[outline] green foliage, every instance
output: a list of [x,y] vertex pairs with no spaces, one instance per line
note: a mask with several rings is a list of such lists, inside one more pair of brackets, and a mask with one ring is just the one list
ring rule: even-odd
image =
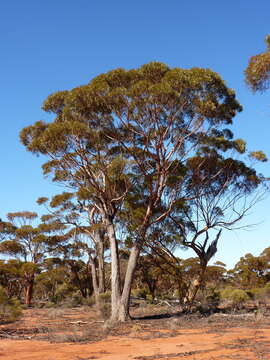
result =
[[240,289],[237,289],[233,290],[229,297],[230,300],[232,300],[233,304],[237,306],[238,306],[249,300],[249,297],[245,291]]
[[266,39],[267,50],[260,54],[251,57],[248,65],[245,71],[246,82],[250,87],[253,91],[264,91],[269,88],[270,74],[270,36],[269,34]]
[[138,289],[133,289],[131,293],[132,296],[136,298],[141,298],[146,299],[149,294],[149,292],[144,288],[136,288]]
[[65,298],[69,298],[71,297],[73,292],[74,292],[74,287],[69,283],[65,282],[61,284],[57,287],[57,288],[55,292],[55,300],[57,303],[64,300]]
[[203,314],[210,313],[214,312],[219,304],[221,299],[220,292],[212,288],[209,288],[205,291],[200,291],[197,297],[197,302],[198,300],[199,304],[197,308],[199,312]]
[[255,300],[266,300],[266,302],[269,298],[270,292],[270,284],[268,281],[264,287],[256,288],[254,288],[246,292]]
[[225,300],[229,300],[231,302],[232,306],[238,308],[242,306],[243,304],[244,303],[250,299],[250,298],[246,292],[245,290],[239,289],[228,288],[221,291],[221,299]]
[[44,307],[48,309],[55,308],[56,307],[56,303],[51,301],[48,301],[46,302]]
[[247,254],[243,257],[241,257],[233,270],[234,275],[238,283],[243,287],[251,289],[251,288],[260,287],[267,282],[269,277],[268,272],[270,264],[269,259],[265,252],[260,255],[260,256],[256,257],[251,254]]
[[255,288],[251,289],[247,291],[246,292],[251,299],[258,300],[263,298],[265,293],[265,292],[264,288]]
[[48,198],[46,197],[42,197],[38,198],[36,202],[37,202],[38,206],[39,205],[45,204],[48,200]]
[[4,290],[0,285],[0,323],[11,322],[9,321],[14,321],[20,317],[22,310],[20,304],[18,300],[14,298],[8,298]]
[[53,208],[58,206],[64,202],[65,202],[71,199],[74,195],[73,193],[63,192],[63,193],[59,195],[55,195],[51,201],[50,204],[51,207]]
[[268,295],[269,293],[270,295],[270,282],[268,282],[266,283],[264,288]]
[[15,256],[19,254],[24,254],[24,249],[22,245],[15,240],[7,240],[0,243],[0,252],[13,256]]
[[111,299],[111,293],[110,291],[106,291],[106,292],[99,294],[99,298],[102,304],[103,303],[110,303]]
[[258,160],[256,161],[266,162],[267,160],[267,158],[265,154],[261,151],[252,151],[254,152],[250,152],[249,155],[252,158]]

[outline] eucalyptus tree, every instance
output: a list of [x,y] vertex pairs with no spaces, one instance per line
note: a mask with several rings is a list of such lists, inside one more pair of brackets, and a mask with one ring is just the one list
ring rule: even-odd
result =
[[[57,92],[49,96],[43,106],[44,111],[55,113],[54,121],[47,123],[39,121],[21,131],[21,140],[28,150],[34,153],[48,156],[50,160],[43,167],[45,174],[52,174],[54,181],[60,182],[76,190],[83,189],[101,216],[110,244],[111,257],[112,319],[124,321],[129,317],[129,298],[136,265],[142,248],[148,246],[148,237],[153,227],[165,220],[177,204],[179,208],[196,195],[190,191],[190,174],[188,170],[188,162],[203,145],[210,142],[221,151],[225,151],[220,145],[218,131],[228,131],[223,128],[232,124],[233,117],[242,109],[235,97],[234,91],[228,88],[218,74],[206,69],[194,68],[185,70],[178,68],[171,69],[165,64],[153,62],[134,70],[117,69],[96,77],[86,85],[67,91]],[[124,207],[132,222],[132,236],[130,236],[130,254],[123,289],[120,285],[118,242],[116,237],[115,226],[119,219],[118,215]],[[205,191],[205,184],[202,180],[200,195]],[[237,147],[237,142],[230,141],[230,147]],[[217,175],[211,172],[210,176],[215,179]],[[208,176],[207,185],[212,180]]]
[[21,272],[23,263],[21,261],[14,259],[11,259],[7,260],[0,260],[0,284],[5,290],[9,298],[15,297],[19,299],[22,297],[23,289],[23,285],[21,280],[22,276]]
[[[115,234],[114,221],[118,210],[129,188],[129,180],[125,173],[126,162],[117,151],[116,146],[104,131],[104,125],[109,126],[106,105],[103,110],[102,98],[95,99],[91,95],[88,104],[90,109],[85,108],[85,114],[71,109],[66,114],[67,108],[63,105],[70,95],[76,102],[80,93],[84,96],[88,96],[92,89],[79,88],[69,92],[57,93],[49,97],[44,105],[44,110],[56,113],[56,118],[54,122],[49,124],[38,122],[34,125],[24,129],[21,133],[21,139],[31,152],[47,154],[51,160],[42,166],[45,174],[53,174],[53,180],[59,183],[63,183],[74,191],[79,192],[83,198],[93,203],[92,208],[89,212],[98,214],[109,238],[111,251],[112,264],[117,266],[117,270],[112,272],[112,303],[116,304],[120,288],[120,279],[117,241]],[[90,104],[92,98],[92,110]]]
[[245,75],[246,81],[248,85],[254,91],[264,91],[269,89],[270,81],[270,34],[265,39],[267,47],[266,51],[259,54],[251,57],[249,61],[248,65],[245,71]]
[[[91,280],[97,306],[99,302],[99,295],[105,292],[105,271],[104,267],[105,251],[108,245],[107,240],[106,231],[99,212],[91,200],[87,199],[88,193],[81,188],[77,193],[65,192],[53,196],[51,200],[43,196],[37,200],[38,203],[45,205],[48,212],[43,218],[50,222],[57,222],[61,223],[69,229],[67,231],[70,235],[70,243],[65,245],[71,248],[76,249],[81,258],[86,257],[86,261],[89,275],[91,274]],[[65,251],[65,246],[61,245],[58,249],[59,255],[63,254],[67,261],[67,254],[64,255]]]
[[[198,257],[201,265],[196,281],[194,283],[194,291],[189,300],[192,304],[201,285],[203,285],[206,269],[209,262],[217,252],[217,244],[223,229],[228,230],[237,229],[248,226],[241,223],[241,220],[247,216],[250,210],[257,202],[261,200],[265,191],[265,178],[256,172],[254,168],[235,158],[235,153],[239,156],[246,153],[246,145],[244,141],[237,140],[237,141],[232,140],[232,133],[229,133],[229,138],[226,130],[226,138],[223,133],[219,133],[219,138],[208,138],[207,144],[203,145],[192,158],[187,161],[187,166],[189,175],[189,182],[188,189],[191,198],[185,201],[185,206],[175,207],[169,216],[178,229],[182,244],[192,249]],[[262,161],[267,161],[265,156],[261,151],[249,152],[249,157]]]
[[38,216],[35,212],[24,211],[22,212],[8,213],[7,216],[8,222],[1,222],[1,235],[5,237],[0,244],[0,252],[12,258],[19,260],[20,267],[19,268],[20,275],[23,281],[25,302],[26,306],[30,306],[32,300],[34,283],[36,275],[39,273],[40,269],[39,267],[49,250],[51,245],[55,243],[56,239],[53,235],[57,232],[62,229],[62,225],[58,224],[53,224],[49,225],[42,223],[37,224]]

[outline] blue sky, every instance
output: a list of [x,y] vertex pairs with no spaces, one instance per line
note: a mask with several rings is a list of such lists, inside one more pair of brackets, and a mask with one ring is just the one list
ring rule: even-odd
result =
[[[68,89],[85,83],[98,74],[118,67],[133,68],[153,60],[165,62],[170,66],[188,68],[193,66],[210,68],[220,74],[231,88],[235,89],[238,99],[245,109],[236,119],[232,129],[236,136],[246,139],[251,150],[261,149],[270,157],[269,125],[270,117],[270,93],[253,95],[245,85],[243,72],[250,56],[265,50],[264,38],[270,31],[270,0],[251,1],[241,0],[218,1],[214,0],[196,1],[188,0],[146,1],[101,0],[97,1],[85,0],[24,0],[1,1],[0,8],[0,42],[1,46],[0,69],[1,93],[0,99],[1,139],[0,143],[2,158],[0,185],[1,191],[0,217],[3,218],[7,212],[26,210],[41,210],[34,202],[40,196],[46,196],[63,190],[42,177],[40,167],[42,160],[27,152],[19,142],[18,135],[22,128],[42,119],[47,121],[48,117],[41,109],[42,101],[51,93],[58,90]],[[221,239],[216,260],[222,260],[230,267],[242,256],[248,252],[258,255],[264,248],[270,246],[269,230],[270,226],[270,196],[255,207],[246,222],[259,224],[251,230],[247,231],[227,232]],[[259,165],[259,170],[269,177],[269,164]]]

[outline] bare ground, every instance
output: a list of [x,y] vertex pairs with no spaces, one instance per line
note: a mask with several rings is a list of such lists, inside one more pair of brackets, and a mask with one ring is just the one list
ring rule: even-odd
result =
[[149,307],[141,309],[134,309],[132,314],[135,319],[125,324],[112,324],[105,322],[99,317],[94,309],[85,307],[86,308],[60,309],[33,309],[25,310],[21,319],[14,323],[0,326],[0,360],[88,360],[92,359],[107,360],[122,360],[126,359],[143,360],[177,359],[194,360],[228,360],[232,359],[245,360],[270,360],[270,316],[262,313],[255,314],[231,315],[216,314],[211,316],[189,315],[183,315],[164,307]]

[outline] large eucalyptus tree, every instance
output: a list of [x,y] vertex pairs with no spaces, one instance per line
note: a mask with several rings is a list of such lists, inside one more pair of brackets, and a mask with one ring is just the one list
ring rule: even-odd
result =
[[[53,180],[86,194],[86,199],[91,199],[93,206],[100,215],[110,243],[111,261],[112,319],[124,321],[129,317],[129,300],[131,287],[138,258],[143,247],[147,247],[151,230],[167,218],[176,208],[180,209],[193,199],[203,196],[212,180],[216,179],[221,170],[220,166],[209,170],[204,164],[209,162],[211,158],[230,149],[239,153],[245,152],[242,141],[233,140],[233,134],[226,128],[231,125],[234,117],[242,108],[236,99],[234,91],[228,88],[218,74],[207,69],[195,68],[190,69],[170,68],[163,63],[153,62],[134,70],[117,69],[98,76],[87,84],[68,91],[55,92],[44,101],[43,109],[55,115],[54,121],[46,123],[40,121],[21,130],[21,140],[28,150],[34,153],[46,155],[50,160],[43,166],[44,173],[53,175]],[[123,214],[125,214],[124,225],[129,236],[130,253],[123,289],[120,284],[119,245],[116,234],[116,225]],[[200,156],[197,167],[204,170],[200,172],[198,191],[193,192],[194,174],[192,167]]]

